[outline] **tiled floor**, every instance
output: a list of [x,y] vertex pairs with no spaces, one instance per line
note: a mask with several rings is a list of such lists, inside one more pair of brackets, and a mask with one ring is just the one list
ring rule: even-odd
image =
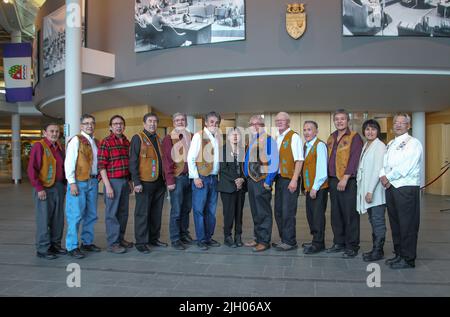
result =
[[[381,288],[368,288],[366,281],[370,273],[360,256],[350,260],[341,258],[340,254],[331,255],[324,253],[306,257],[300,249],[283,253],[272,250],[256,255],[248,247],[233,249],[223,246],[200,252],[194,245],[185,251],[177,251],[171,248],[154,249],[149,255],[141,254],[134,249],[124,255],[116,255],[104,251],[97,254],[90,254],[84,259],[77,261],[81,268],[81,288],[67,288],[66,281],[69,274],[65,268],[74,260],[66,255],[51,262],[35,257],[34,240],[34,211],[29,183],[17,187],[7,184],[0,184],[0,296],[193,296],[197,297],[220,296],[334,296],[450,296],[450,212],[440,212],[440,209],[450,208],[449,197],[425,195],[423,199],[417,265],[415,270],[394,271],[385,266],[383,261],[378,262],[381,269]],[[305,217],[304,198],[300,196],[297,218],[297,231],[299,243],[310,240]],[[99,220],[96,226],[96,244],[105,249],[105,228],[103,214],[104,206],[102,196],[99,200]],[[361,248],[366,251],[371,244],[367,215],[361,218]],[[249,208],[247,203],[244,212],[244,238],[250,240],[253,228]],[[215,239],[222,241],[222,208],[219,198]],[[169,201],[165,202],[161,240],[167,241]],[[131,201],[127,239],[133,240],[133,221],[134,197]],[[332,234],[327,210],[327,245],[331,244]],[[384,252],[390,257],[392,249],[390,235]],[[277,231],[274,223],[273,238],[277,240]]]

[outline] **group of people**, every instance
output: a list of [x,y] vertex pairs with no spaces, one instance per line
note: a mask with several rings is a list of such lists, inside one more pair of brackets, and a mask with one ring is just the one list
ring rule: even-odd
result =
[[[220,129],[221,115],[210,111],[204,118],[205,128],[194,134],[188,131],[186,114],[176,112],[173,116],[173,130],[161,139],[157,133],[159,118],[154,112],[143,116],[143,131],[133,136],[130,143],[125,135],[125,119],[117,114],[109,120],[110,135],[99,142],[94,138],[95,118],[88,114],[81,116],[81,132],[69,140],[66,151],[58,144],[59,125],[49,123],[44,130],[44,139],[33,146],[27,173],[34,188],[34,198],[36,209],[36,245],[38,257],[52,259],[66,253],[75,258],[83,258],[87,252],[99,252],[100,248],[94,244],[94,228],[97,218],[98,181],[103,180],[104,192],[107,251],[119,254],[134,246],[140,253],[149,253],[152,247],[167,247],[168,243],[160,240],[162,214],[165,194],[169,192],[171,206],[169,228],[171,247],[181,251],[194,242],[201,251],[220,246],[219,242],[213,239],[216,223],[216,210],[219,192],[222,200],[224,244],[229,247],[250,246],[254,252],[262,252],[272,247],[281,252],[298,248],[296,233],[296,220],[298,196],[302,191],[306,198],[306,214],[312,240],[302,244],[304,254],[343,252],[343,258],[353,258],[358,254],[360,246],[360,215],[367,212],[372,229],[373,248],[363,254],[363,260],[369,262],[382,259],[386,233],[385,206],[388,210],[395,256],[385,261],[392,269],[413,268],[415,264],[420,215],[420,199],[419,194],[422,145],[418,140],[409,135],[410,118],[406,113],[394,116],[393,130],[396,136],[387,146],[380,140],[381,128],[376,120],[367,120],[362,127],[366,143],[358,133],[349,129],[349,114],[341,109],[332,114],[336,129],[325,142],[318,138],[318,123],[305,120],[303,127],[304,144],[300,135],[290,128],[290,115],[282,111],[275,116],[276,137],[269,135],[262,116],[256,114],[250,118],[248,129],[229,128],[224,138]],[[253,223],[253,239],[244,243],[242,239],[243,210],[247,192]],[[135,243],[124,240],[129,214],[129,194],[135,192],[134,230]],[[329,195],[331,206],[331,225],[334,237],[332,246],[325,250],[325,214]],[[193,213],[196,241],[190,236],[189,227],[191,209]],[[61,246],[64,224],[64,209],[66,214],[67,230],[65,249]],[[272,239],[273,217],[278,229],[279,239]],[[274,186],[274,209],[272,213],[272,194]]]

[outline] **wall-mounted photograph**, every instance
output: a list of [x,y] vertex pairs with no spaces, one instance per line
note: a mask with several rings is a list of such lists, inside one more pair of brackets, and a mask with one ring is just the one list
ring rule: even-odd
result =
[[415,36],[438,37],[446,37],[450,36],[450,0],[342,0],[343,28],[343,36]]
[[135,0],[135,52],[142,52],[177,47],[223,42],[245,40],[245,0]]
[[[45,78],[55,73],[65,69],[65,26],[66,6],[64,5],[47,16],[43,20],[43,72]],[[85,47],[86,39],[85,41],[86,29],[86,0],[82,0],[82,44]]]
[[33,83],[33,87],[34,89],[37,85],[39,81],[40,73],[39,60],[40,62],[40,40],[41,32],[40,30],[36,30],[34,40],[33,38],[32,51],[32,69]]

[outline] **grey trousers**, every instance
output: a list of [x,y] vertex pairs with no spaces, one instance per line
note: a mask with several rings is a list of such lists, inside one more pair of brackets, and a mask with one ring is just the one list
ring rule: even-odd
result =
[[300,183],[297,187],[297,189],[293,194],[287,189],[291,180],[283,177],[278,177],[276,181],[275,190],[275,199],[274,214],[281,241],[283,243],[293,246],[297,245],[296,236],[296,221],[297,205],[300,188]]
[[104,194],[105,210],[106,233],[108,248],[114,244],[119,243],[124,239],[128,218],[129,210],[129,199],[130,187],[127,179],[121,178],[122,179],[115,178],[117,179],[109,179],[114,192],[114,196],[113,199],[108,198],[106,194]]
[[250,178],[248,178],[248,194],[251,211],[254,224],[254,230],[256,242],[269,246],[271,240],[272,226],[273,221],[272,218],[272,210],[271,203],[272,195],[271,190],[266,190],[263,185],[264,181],[255,182]]
[[372,227],[373,234],[375,238],[374,240],[377,241],[383,239],[384,241],[386,233],[385,211],[386,208],[384,204],[372,207],[368,209],[369,221]]
[[41,253],[46,253],[51,245],[55,245],[60,246],[63,234],[64,226],[64,207],[65,187],[62,182],[56,182],[51,188],[45,188],[47,197],[46,200],[39,200],[36,190],[33,188],[33,196],[35,204],[36,220],[36,250]]

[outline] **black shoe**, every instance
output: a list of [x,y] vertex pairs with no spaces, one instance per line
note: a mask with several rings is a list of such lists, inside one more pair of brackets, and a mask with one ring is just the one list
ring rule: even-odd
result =
[[53,245],[49,248],[48,252],[57,255],[63,255],[67,254],[67,250],[58,245]]
[[415,262],[413,261],[408,261],[403,258],[402,257],[399,261],[391,263],[390,266],[390,268],[395,269],[402,269],[415,268]]
[[363,261],[367,262],[371,262],[378,261],[384,258],[384,253],[382,250],[378,250],[376,249],[371,253],[369,253],[369,254],[365,256],[363,254]]
[[284,243],[280,243],[280,245],[279,243],[275,249],[277,251],[288,251],[293,250],[298,248],[298,246],[297,244],[293,245],[291,245]]
[[126,249],[129,248],[133,248],[134,244],[133,242],[129,242],[125,240],[123,240],[118,244],[122,247]]
[[144,254],[146,254],[150,253],[150,249],[144,244],[136,244],[135,247],[137,250],[138,251]]
[[68,252],[69,256],[70,256],[77,259],[81,259],[85,257],[85,254],[80,251],[81,250],[77,248],[75,249],[74,249]]
[[160,247],[168,247],[168,244],[159,240],[156,240],[149,243],[149,244],[153,246]]
[[313,254],[321,252],[326,248],[322,247],[322,248],[315,246],[317,245],[310,245],[306,247],[305,247],[303,251],[304,254]]
[[220,243],[213,239],[210,239],[212,240],[206,242],[206,245],[209,247],[220,247],[221,245]]
[[236,246],[231,236],[226,236],[228,237],[225,237],[224,241],[224,245],[228,246],[229,247],[236,247]]
[[80,248],[82,251],[91,252],[101,252],[101,249],[97,246],[95,244],[85,245],[82,244]]
[[38,252],[36,254],[37,257],[42,258],[49,260],[52,260],[57,258],[57,256],[53,253],[51,253],[47,251],[47,252],[44,253]]
[[190,234],[186,234],[182,236],[181,239],[180,239],[183,244],[192,244],[194,241],[192,237],[191,238]]
[[401,259],[401,257],[399,255],[395,254],[396,255],[392,258],[386,260],[385,263],[385,264],[390,265],[393,263],[399,262]]
[[353,249],[349,249],[345,250],[345,251],[343,255],[343,258],[354,258],[356,255],[357,257],[358,251],[352,250]]
[[332,247],[326,250],[327,253],[334,253],[343,252],[345,250],[344,246],[336,244],[335,243]]
[[208,250],[208,247],[206,243],[202,242],[198,242],[197,245],[200,250],[204,251]]
[[172,247],[177,250],[185,250],[186,248],[186,247],[182,242],[181,240],[177,240],[177,241],[172,242]]
[[242,247],[243,245],[242,239],[240,233],[239,235],[235,235],[235,243],[236,247]]
[[281,241],[277,243],[276,242],[272,242],[271,245],[272,248],[276,248],[281,244],[283,243]]
[[313,245],[312,242],[304,242],[306,243],[302,243],[302,247],[304,248],[309,247]]

